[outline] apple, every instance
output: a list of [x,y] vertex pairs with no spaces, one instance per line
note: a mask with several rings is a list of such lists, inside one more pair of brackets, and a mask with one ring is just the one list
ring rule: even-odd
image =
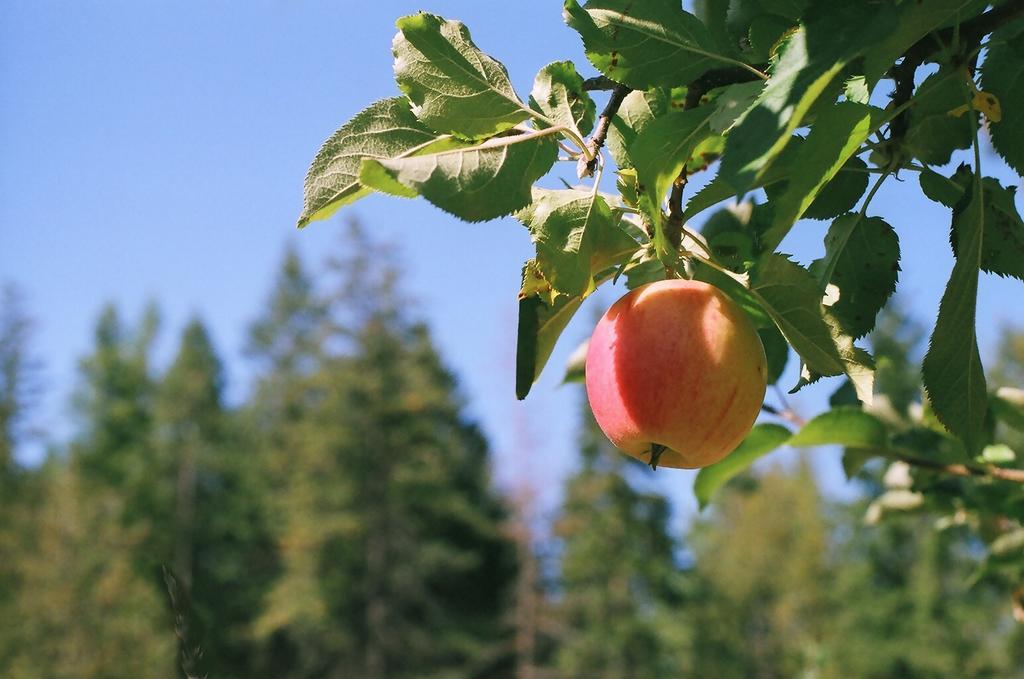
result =
[[698,468],[715,463],[732,451],[752,428],[763,401],[766,387],[767,365],[762,343],[749,317],[720,290],[703,282],[688,280],[667,280],[646,284],[624,295],[605,313],[594,330],[587,352],[585,375],[587,395],[597,423],[612,443],[626,453],[655,467]]

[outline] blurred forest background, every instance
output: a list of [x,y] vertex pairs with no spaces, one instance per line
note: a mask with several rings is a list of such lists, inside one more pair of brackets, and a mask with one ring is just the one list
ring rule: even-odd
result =
[[[111,305],[99,315],[73,400],[78,432],[68,446],[54,444],[41,466],[19,466],[15,449],[44,433],[30,426],[41,358],[33,352],[31,309],[8,287],[0,311],[0,677],[460,677],[1024,677],[1024,625],[1014,623],[1007,591],[975,575],[982,552],[966,524],[921,512],[887,512],[881,521],[865,522],[867,507],[884,491],[886,467],[870,466],[859,473],[855,502],[824,498],[805,458],[792,456],[739,477],[682,534],[672,528],[670,499],[651,491],[650,470],[611,449],[587,412],[581,391],[577,471],[566,482],[558,516],[537,516],[528,488],[501,493],[491,482],[488,443],[466,415],[456,378],[445,365],[386,252],[353,225],[345,245],[321,269],[287,251],[260,316],[251,324],[248,354],[261,376],[241,406],[225,405],[222,361],[201,318],[187,325],[170,367],[157,372],[150,351],[160,325],[155,305],[140,319],[126,319]],[[907,415],[919,402],[918,370],[923,328],[898,311],[886,317],[872,340],[880,365],[878,382],[897,414]],[[1007,329],[998,356],[989,358],[993,384],[1024,384],[1024,332]]]

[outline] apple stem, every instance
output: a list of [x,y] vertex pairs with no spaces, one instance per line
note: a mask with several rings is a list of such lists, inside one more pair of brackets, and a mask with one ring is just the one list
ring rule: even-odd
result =
[[649,465],[653,470],[657,470],[657,466],[661,456],[667,449],[667,446],[655,443],[651,443],[650,457]]

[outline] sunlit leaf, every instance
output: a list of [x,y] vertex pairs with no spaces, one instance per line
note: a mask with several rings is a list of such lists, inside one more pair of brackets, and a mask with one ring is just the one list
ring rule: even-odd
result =
[[710,69],[736,63],[734,59],[719,48],[702,22],[691,14],[682,10],[680,3],[673,0],[592,0],[581,6],[574,0],[565,0],[564,15],[567,24],[581,35],[588,58],[595,67],[611,79],[637,89],[686,84]]
[[583,79],[577,72],[571,61],[559,61],[546,65],[536,76],[530,99],[530,105],[552,122],[576,131],[581,137],[588,135],[593,127],[595,115],[595,104],[583,87]]
[[668,108],[668,99],[664,91],[659,89],[645,91],[635,90],[626,95],[610,125],[606,145],[618,168],[633,168],[633,163],[628,150],[638,135],[650,121],[664,113]]
[[841,102],[824,110],[818,117],[807,138],[792,161],[792,168],[785,192],[776,200],[773,224],[764,237],[765,250],[774,250],[796,222],[814,201],[822,187],[833,178],[867,138],[872,129],[873,114],[877,109],[852,102]]
[[729,135],[720,173],[739,192],[746,191],[758,181],[789,142],[792,134],[804,121],[805,115],[847,63],[861,55],[872,43],[888,33],[891,27],[887,22],[891,7],[885,4],[868,13],[855,3],[826,4],[807,18],[805,24],[791,34],[781,46],[767,85],[752,107],[743,116]]
[[549,170],[557,157],[557,146],[550,136],[535,132],[494,138],[478,145],[450,148],[435,152],[394,159],[363,160],[359,178],[363,184],[399,196],[420,195],[438,207],[464,220],[473,222],[491,219],[512,213],[531,202],[531,185]]
[[305,179],[304,206],[297,225],[301,228],[310,222],[328,218],[338,209],[370,193],[372,189],[360,183],[358,176],[361,162],[365,158],[395,158],[411,150],[434,140],[436,135],[419,122],[411,111],[405,98],[398,97],[381,100],[363,110],[331,136],[317,153]]
[[702,107],[688,111],[672,112],[655,119],[644,128],[629,149],[629,153],[636,167],[639,185],[645,190],[641,200],[642,208],[646,197],[646,212],[656,224],[656,229],[660,230],[661,204],[679,173],[690,158],[698,144],[710,134],[708,123],[710,112]]
[[517,214],[517,218],[528,227],[537,249],[537,266],[556,291],[571,296],[583,295],[592,285],[591,260],[595,242],[602,232],[616,228],[618,220],[604,199],[589,191],[571,190],[551,190],[534,188],[532,202]]
[[790,445],[803,447],[810,446],[836,445],[855,448],[883,448],[887,442],[887,431],[885,426],[879,419],[858,407],[847,406],[832,409],[813,418],[796,433],[790,441]]
[[502,64],[477,48],[464,24],[427,13],[421,13],[400,18],[396,23],[399,30],[392,47],[395,58],[394,71],[400,89],[409,97],[418,118],[431,129],[471,139],[489,137],[530,118],[532,113],[515,93],[505,68]]

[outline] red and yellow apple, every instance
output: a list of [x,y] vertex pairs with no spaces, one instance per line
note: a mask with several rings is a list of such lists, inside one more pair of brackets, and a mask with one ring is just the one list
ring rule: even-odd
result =
[[586,361],[586,390],[596,421],[613,444],[630,455],[658,467],[697,468],[716,463],[734,449],[752,428],[765,396],[767,368],[765,354],[756,330],[747,315],[719,289],[702,282],[687,280],[668,280],[643,285],[620,298],[599,321],[590,340]]

